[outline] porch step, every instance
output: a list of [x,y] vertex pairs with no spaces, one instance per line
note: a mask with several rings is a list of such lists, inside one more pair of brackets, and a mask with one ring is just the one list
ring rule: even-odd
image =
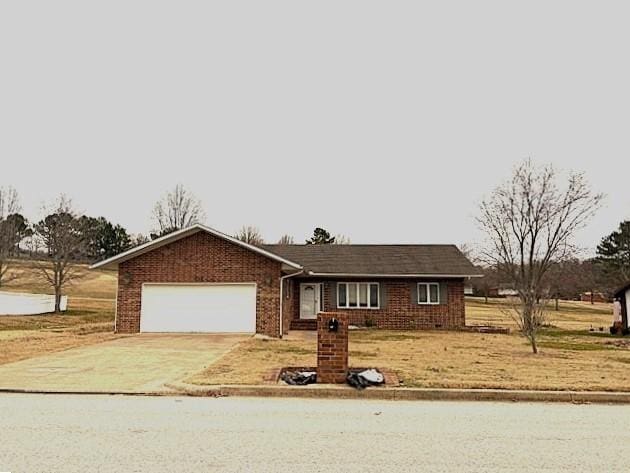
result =
[[290,330],[317,330],[317,320],[313,319],[307,319],[309,320],[301,319],[291,320],[290,326]]

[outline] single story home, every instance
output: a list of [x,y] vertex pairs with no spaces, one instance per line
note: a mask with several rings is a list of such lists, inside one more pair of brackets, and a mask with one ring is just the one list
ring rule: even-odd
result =
[[493,297],[516,297],[520,293],[515,289],[513,284],[507,283],[502,283],[497,286],[490,288],[488,291],[488,296]]
[[465,325],[464,289],[467,278],[482,276],[454,245],[273,245],[253,246],[208,227],[198,224],[172,233],[93,265],[92,268],[118,269],[118,284],[115,329],[121,333],[150,332],[253,332],[279,338],[290,329],[316,329],[316,315],[323,310],[348,313],[351,324],[390,329],[455,329]]

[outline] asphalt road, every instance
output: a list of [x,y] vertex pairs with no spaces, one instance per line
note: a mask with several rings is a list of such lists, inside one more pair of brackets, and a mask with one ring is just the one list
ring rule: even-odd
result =
[[212,471],[327,472],[415,471],[430,472],[628,472],[630,460],[625,452],[630,444],[630,406],[498,403],[411,402],[334,400],[289,400],[285,399],[140,397],[0,394],[0,471],[25,472],[204,472]]

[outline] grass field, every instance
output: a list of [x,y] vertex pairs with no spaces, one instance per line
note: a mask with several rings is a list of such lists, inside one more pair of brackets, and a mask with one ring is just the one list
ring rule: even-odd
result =
[[[64,294],[69,296],[70,301],[75,297],[114,300],[116,292],[117,276],[116,271],[98,270],[90,270],[87,265],[78,265],[76,273],[79,278],[69,284],[64,290]],[[9,281],[1,286],[3,291],[25,292],[45,294],[53,294],[52,289],[39,274],[32,262],[25,260],[19,260],[12,263],[8,275]]]
[[[551,302],[547,305],[546,323],[553,327],[566,330],[588,330],[592,327],[598,331],[601,326],[607,331],[612,322],[612,305],[605,303],[590,304],[577,301],[560,301],[559,311],[555,311],[555,303]],[[510,316],[505,314],[505,309],[509,309],[509,303],[504,299],[489,299],[487,305],[482,298],[467,297],[466,302],[466,324],[471,325],[492,325],[508,327],[514,330],[518,328],[515,322]]]
[[[91,271],[83,264],[77,269],[81,277],[68,287],[65,292],[68,296],[68,311],[61,315],[11,316],[0,316],[0,364],[16,361],[41,354],[94,343],[113,338],[114,302],[116,287],[116,273],[109,271]],[[8,291],[52,294],[51,290],[38,275],[30,263],[18,260],[12,267],[9,275],[14,278],[2,287],[2,291]]]

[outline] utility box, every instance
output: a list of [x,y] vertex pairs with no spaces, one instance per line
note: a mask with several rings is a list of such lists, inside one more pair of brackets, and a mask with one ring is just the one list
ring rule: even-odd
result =
[[318,314],[317,319],[317,334],[318,340],[317,363],[317,383],[323,383],[341,384],[346,382],[348,370],[348,316],[342,313],[328,312],[323,312]]

